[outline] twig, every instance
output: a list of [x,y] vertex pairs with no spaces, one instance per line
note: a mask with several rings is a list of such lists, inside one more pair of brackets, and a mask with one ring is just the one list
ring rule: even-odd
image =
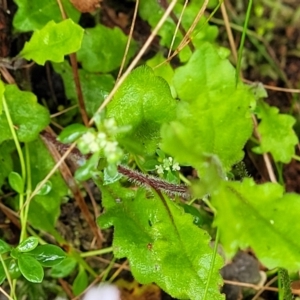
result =
[[252,299],[253,300],[255,300],[259,298],[259,296],[263,293],[265,289],[263,288],[268,287],[272,284],[278,279],[276,275],[274,278],[273,278],[263,286],[261,288]]
[[205,0],[202,6],[194,20],[180,44],[177,49],[180,51],[182,49],[190,42],[190,36],[203,15],[206,9],[209,2],[209,0]]
[[[258,290],[262,289],[264,290],[278,292],[279,290],[278,288],[274,287],[263,286],[263,287],[253,284],[249,283],[234,281],[228,280],[224,280],[224,283],[228,284],[233,285],[244,287],[253,288],[254,290]],[[300,291],[297,289],[292,289],[292,293],[298,295],[300,295]]]
[[[176,37],[178,30],[180,30],[184,37],[186,34],[186,33],[184,29],[181,24],[181,21],[186,8],[188,3],[188,0],[185,0],[185,2],[178,20],[177,19],[177,18],[173,21],[177,21],[177,23],[173,36],[170,47],[167,58],[170,58],[172,50]],[[194,51],[194,47],[192,43],[188,44],[190,45],[191,51]]]
[[129,180],[130,181],[140,186],[147,187],[152,187],[156,190],[162,191],[169,195],[170,196],[175,196],[177,195],[185,199],[190,199],[191,195],[188,193],[187,186],[183,185],[176,185],[165,181],[153,176],[147,175],[137,171],[128,168],[122,165],[118,165],[118,172],[126,176]]
[[238,56],[237,55],[236,46],[234,41],[233,34],[231,29],[229,20],[226,8],[225,2],[223,1],[221,5],[221,10],[224,21],[225,28],[227,33],[230,46],[233,56],[235,64],[236,63],[237,63]]
[[[268,85],[262,83],[263,87],[266,89],[282,92],[289,93],[300,93],[300,89],[286,88],[279,87]],[[249,84],[253,84],[255,82],[245,79],[243,79],[243,81]]]
[[78,67],[77,62],[76,53],[73,53],[69,55],[71,63],[73,74],[73,76],[76,88],[76,91],[78,99],[79,108],[84,125],[88,127],[89,125],[89,121],[85,106],[84,99],[82,91],[81,84],[79,76]]
[[126,59],[129,49],[133,34],[133,32],[136,20],[138,9],[139,4],[139,0],[136,0],[136,1],[133,18],[131,24],[130,31],[129,33],[127,42],[125,50],[122,61],[117,78],[117,82],[118,81],[123,71],[124,66],[126,61]]
[[7,299],[11,300],[15,300],[9,296],[5,291],[5,290],[0,287],[0,291],[6,298],[7,296]]
[[69,284],[61,278],[58,279],[58,280],[61,285],[63,289],[66,293],[68,296],[68,297],[72,299],[74,296],[74,295],[71,290]]
[[[270,181],[276,183],[277,181],[273,168],[271,162],[270,158],[267,153],[264,153],[263,156],[264,161],[269,175]],[[257,120],[255,116],[255,115],[252,114],[252,118],[254,126],[254,132],[258,140],[261,141],[261,137],[257,129],[258,123],[257,125]]]
[[[89,126],[89,122],[88,117],[85,106],[84,99],[82,91],[79,75],[76,54],[77,53],[73,53],[69,55],[72,68],[73,76],[75,84],[77,96],[78,100],[79,108],[83,122],[87,127]],[[67,19],[67,16],[62,4],[60,0],[57,0],[61,13],[63,19]]]
[[[101,249],[102,243],[102,236],[95,222],[92,218],[86,203],[76,182],[70,170],[64,162],[60,167],[60,169],[62,176],[69,187],[79,207],[91,229],[94,235],[97,239],[97,246]],[[43,134],[41,134],[41,137],[51,154],[53,158],[56,162],[60,159],[60,152],[62,153],[64,152],[60,146],[53,142],[55,139],[49,132],[43,131]]]
[[[178,185],[167,182],[159,178],[141,173],[141,172],[136,171],[122,165],[118,165],[118,171],[125,176],[132,182],[140,186],[149,187],[153,187],[158,190],[162,191],[171,196],[175,196],[177,195],[185,199],[190,199],[190,195],[188,191],[187,186],[183,185]],[[54,148],[58,150],[62,154],[69,150],[69,146],[65,144],[59,143],[53,135],[46,131],[42,131],[41,134],[42,138],[47,141],[48,145],[52,144]],[[82,155],[78,149],[75,146],[70,152],[68,158],[77,166],[81,164],[90,157],[87,155]]]

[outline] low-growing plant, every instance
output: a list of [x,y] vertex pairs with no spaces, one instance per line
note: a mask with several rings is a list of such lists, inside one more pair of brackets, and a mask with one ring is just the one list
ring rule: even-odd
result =
[[[143,58],[137,67],[135,57],[140,57],[138,42],[132,39],[128,44],[125,64],[129,69],[118,79],[115,72],[121,65],[128,38],[120,29],[107,27],[98,22],[93,28],[82,28],[79,22],[80,13],[67,1],[58,1],[68,18],[61,19],[59,6],[55,0],[44,1],[14,0],[18,7],[13,22],[14,30],[19,33],[33,31],[32,35],[17,57],[43,65],[49,61],[54,71],[61,76],[70,106],[78,104],[79,109],[72,109],[56,119],[64,128],[56,138],[48,132],[51,118],[49,109],[38,102],[35,94],[30,91],[23,91],[3,77],[0,83],[0,155],[1,159],[0,182],[3,192],[9,188],[15,193],[4,203],[19,212],[21,233],[19,244],[13,247],[0,239],[0,282],[8,280],[11,298],[16,299],[16,281],[22,275],[30,282],[41,283],[44,275],[43,267],[53,267],[47,275],[51,278],[62,278],[70,275],[76,267],[77,275],[73,281],[73,294],[80,295],[98,274],[83,258],[112,251],[115,258],[127,258],[134,278],[142,284],[155,283],[173,297],[180,299],[225,299],[220,290],[223,283],[220,272],[225,260],[231,259],[239,249],[251,249],[259,261],[268,269],[278,268],[284,294],[289,290],[287,271],[294,272],[300,269],[299,257],[300,243],[296,237],[299,229],[296,221],[300,212],[300,198],[298,194],[285,192],[283,185],[274,181],[258,184],[247,175],[236,178],[232,169],[243,160],[246,143],[248,150],[260,155],[271,156],[275,165],[288,164],[295,157],[295,147],[299,140],[293,130],[294,116],[282,114],[263,100],[267,95],[261,86],[243,84],[238,75],[239,71],[229,61],[229,50],[217,45],[218,28],[208,23],[210,16],[203,15],[207,5],[214,13],[223,1],[190,1],[185,8],[184,1],[169,1],[174,13],[167,17],[170,11],[156,1],[139,0],[138,14],[160,37],[160,50],[150,59]],[[66,159],[67,153],[77,167],[72,183],[78,184],[91,179],[100,188],[102,212],[96,223],[103,230],[114,226],[112,247],[81,253],[61,237],[56,227],[62,201],[69,188],[57,170],[63,159],[56,164],[43,142],[54,148]],[[49,244],[37,245],[44,232],[49,233],[66,252],[57,246]],[[165,49],[179,53],[177,62],[173,64],[165,56]],[[196,176],[186,177],[181,168],[195,170]],[[220,244],[225,252],[223,258],[217,250]],[[179,31],[175,21],[181,20]],[[161,19],[165,20],[159,29]]]

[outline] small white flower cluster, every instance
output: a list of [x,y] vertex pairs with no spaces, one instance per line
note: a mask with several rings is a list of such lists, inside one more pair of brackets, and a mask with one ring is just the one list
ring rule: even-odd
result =
[[102,151],[104,156],[107,158],[108,163],[116,163],[122,158],[123,152],[121,148],[119,147],[114,135],[118,132],[118,128],[114,119],[104,119],[102,129],[104,131],[97,132],[93,129],[91,129],[80,137],[77,145],[79,149],[83,154],[94,153]]
[[178,163],[174,161],[172,157],[164,158],[162,164],[158,165],[155,166],[156,170],[158,174],[163,174],[165,170],[166,171],[171,171],[169,170],[175,171],[179,171],[180,169],[180,167]]

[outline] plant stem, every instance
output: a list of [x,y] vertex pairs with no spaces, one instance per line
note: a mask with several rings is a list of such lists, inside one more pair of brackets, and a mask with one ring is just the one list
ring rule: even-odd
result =
[[250,18],[250,14],[253,2],[253,0],[249,0],[247,9],[245,21],[242,34],[241,40],[238,52],[238,58],[236,70],[236,85],[238,84],[240,76],[241,69],[242,53],[243,51],[246,34],[249,20]]
[[219,240],[220,231],[218,227],[217,229],[215,241],[212,257],[211,261],[210,268],[206,284],[205,288],[204,295],[203,299],[205,300],[207,299],[208,291],[210,284],[210,283],[213,273],[215,262],[215,260],[217,252]]
[[15,299],[15,289],[13,288],[13,284],[9,273],[6,265],[3,259],[2,255],[0,255],[0,260],[3,267],[4,271],[6,275],[7,280],[9,284],[11,292],[10,293],[12,298]]
[[[32,189],[31,179],[31,175],[30,158],[29,147],[27,143],[25,143],[25,154],[26,166],[27,174],[26,193],[26,202],[30,196]],[[20,241],[23,241],[26,237],[26,225],[28,216],[29,206],[30,205],[28,205],[24,207],[22,225],[21,232]]]
[[80,256],[84,258],[84,257],[88,257],[92,256],[101,255],[108,253],[113,252],[113,247],[107,247],[109,248],[100,249],[96,250],[83,253],[80,254]]
[[114,256],[110,263],[106,269],[104,274],[101,280],[103,282],[105,281],[108,275],[114,264],[116,260],[116,259]]
[[[23,154],[14,126],[13,122],[11,118],[7,103],[5,98],[3,95],[3,108],[6,115],[7,120],[13,139],[15,143],[19,158],[20,162],[21,170],[21,174],[23,181],[24,183],[26,179],[26,169],[25,162]],[[19,203],[20,213],[21,229],[20,242],[22,242],[24,237],[25,237],[24,233],[22,234],[23,231],[26,230],[26,221],[24,224],[24,193],[20,193],[22,194],[19,194]]]

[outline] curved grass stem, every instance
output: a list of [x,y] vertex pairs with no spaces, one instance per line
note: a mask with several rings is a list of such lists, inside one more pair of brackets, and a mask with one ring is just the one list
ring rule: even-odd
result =
[[[14,125],[12,120],[6,100],[4,96],[3,97],[2,101],[3,105],[3,110],[4,110],[11,133],[16,147],[20,162],[21,172],[21,176],[23,180],[24,183],[26,179],[26,168],[24,156],[21,147],[20,143],[18,139]],[[20,213],[21,229],[20,242],[22,242],[26,236],[25,231],[26,233],[26,222],[24,206],[24,192],[20,194],[19,195],[19,203]]]

